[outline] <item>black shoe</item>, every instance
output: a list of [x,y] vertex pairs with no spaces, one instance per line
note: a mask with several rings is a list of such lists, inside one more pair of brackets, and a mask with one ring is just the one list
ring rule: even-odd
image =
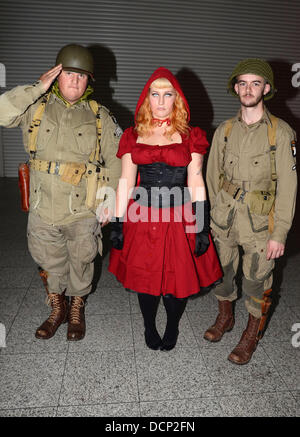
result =
[[165,334],[162,340],[162,343],[160,349],[162,351],[169,351],[173,349],[176,345],[179,333],[178,329],[175,334],[175,336],[173,335],[174,336],[167,335]]
[[147,332],[145,329],[145,340],[147,347],[153,350],[157,350],[161,348],[162,342],[161,338],[159,335],[157,331],[149,330]]

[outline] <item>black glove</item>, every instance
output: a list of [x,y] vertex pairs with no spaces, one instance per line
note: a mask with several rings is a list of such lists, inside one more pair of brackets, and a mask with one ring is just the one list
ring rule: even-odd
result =
[[[196,216],[196,231],[195,250],[194,252],[197,258],[198,257],[206,252],[210,244],[209,236],[210,228],[210,214],[208,200],[198,201],[192,203],[193,212]],[[197,232],[197,228],[202,230],[199,232]]]
[[123,232],[123,222],[121,218],[117,217],[113,217],[111,223],[110,222],[111,231],[110,236],[110,240],[112,243],[113,248],[120,250],[123,248],[123,239],[124,241]]

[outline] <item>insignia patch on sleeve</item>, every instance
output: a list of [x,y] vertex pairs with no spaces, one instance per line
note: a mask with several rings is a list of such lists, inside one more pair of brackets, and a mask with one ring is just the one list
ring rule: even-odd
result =
[[115,136],[119,138],[123,133],[123,131],[121,127],[117,124],[116,126],[115,135]]
[[295,157],[296,157],[296,145],[295,141],[291,141],[291,146],[292,156]]

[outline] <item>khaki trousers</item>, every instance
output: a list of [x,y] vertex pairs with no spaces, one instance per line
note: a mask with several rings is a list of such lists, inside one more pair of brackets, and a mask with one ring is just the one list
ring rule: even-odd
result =
[[35,213],[29,213],[27,234],[29,251],[36,263],[44,270],[48,273],[48,292],[61,294],[66,288],[66,296],[85,296],[91,291],[94,268],[93,261],[97,254],[101,240],[101,230],[100,226],[95,218],[84,218],[67,225],[56,226],[50,225],[44,222]]
[[[274,269],[275,261],[266,259],[266,251],[267,243],[269,236],[267,229],[258,232],[259,226],[255,227],[256,223],[255,220],[264,220],[259,216],[250,218],[246,206],[236,211],[232,227],[228,230],[224,231],[212,223],[212,232],[217,250],[224,273],[223,282],[214,289],[215,296],[220,300],[225,300],[234,301],[237,297],[237,286],[235,280],[239,263],[239,247],[243,248],[242,263],[243,276],[242,283],[242,289],[246,296],[245,304],[248,312],[257,318],[261,318],[261,301],[265,291],[272,287],[272,270]],[[267,217],[265,217],[266,222],[267,224]]]

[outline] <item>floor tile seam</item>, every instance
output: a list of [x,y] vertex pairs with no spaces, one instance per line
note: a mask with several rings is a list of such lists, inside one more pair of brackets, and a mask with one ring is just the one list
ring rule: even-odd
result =
[[43,351],[41,352],[28,352],[6,353],[2,354],[3,357],[11,357],[24,356],[28,356],[32,355],[33,356],[52,355],[66,355],[67,353],[67,351],[57,351],[59,352],[51,351]]
[[161,399],[145,400],[139,401],[144,404],[149,403],[158,402],[156,401],[163,402],[175,402],[180,401],[178,402],[185,401],[194,401],[199,400],[197,401],[208,400],[217,400],[220,398],[216,396],[210,396],[205,395],[201,396],[189,396],[177,398],[167,398]]
[[62,408],[79,407],[77,408],[94,407],[110,406],[119,405],[123,405],[140,404],[140,401],[127,401],[123,400],[125,401],[107,401],[109,402],[101,401],[99,404],[99,401],[89,403],[91,402],[88,401],[83,404],[71,403],[73,404],[60,403],[56,406],[54,406],[58,408],[56,409]]
[[200,396],[188,396],[184,395],[186,396],[177,396],[173,398],[159,398],[141,399],[140,404],[149,403],[166,402],[170,402],[197,401],[202,401],[204,400],[209,401],[214,400],[218,402],[218,397],[216,396],[210,396],[206,395]]
[[69,351],[70,346],[68,343],[67,348],[66,355],[64,363],[64,366],[62,374],[61,381],[60,389],[57,401],[57,405],[55,413],[55,418],[57,415],[57,413],[60,402],[63,386],[66,370],[67,363]]
[[229,398],[238,397],[238,398],[250,395],[256,396],[259,395],[273,395],[277,393],[280,394],[284,393],[288,393],[291,394],[291,389],[290,391],[287,387],[286,389],[279,389],[271,390],[271,389],[261,392],[251,391],[251,388],[250,391],[239,393],[241,392],[234,394],[230,394],[226,395],[226,394],[218,396],[217,394],[216,398],[221,399],[225,398],[223,399]]
[[[139,414],[141,417],[140,400],[140,391],[139,380],[137,364],[136,353],[135,340],[133,324],[132,314],[131,312],[130,317],[131,331],[133,343],[133,352],[135,369],[136,385],[137,389],[137,393],[139,408]],[[129,298],[129,302],[130,308],[131,310],[131,302]]]
[[[30,283],[27,288],[24,292],[22,298],[15,315],[6,334],[6,340],[14,324],[16,319],[20,312],[21,306],[22,306],[30,287]],[[13,288],[17,288],[19,287],[15,287]],[[0,290],[1,292],[1,287]],[[33,278],[33,275],[32,276]]]
[[[211,372],[208,367],[208,365],[206,362],[204,357],[202,353],[202,348],[200,344],[200,343],[197,342],[197,343],[197,347],[200,353],[203,363],[203,364],[205,368],[210,381],[213,392],[215,397],[217,398],[217,395],[216,390],[214,387],[213,378],[212,380]],[[221,405],[219,403],[219,406],[222,412],[222,410]],[[197,341],[197,338],[196,340]]]
[[[57,408],[57,404],[53,404],[53,405],[40,406],[28,407],[29,406],[23,407],[0,407],[0,411],[10,411],[27,410],[42,410],[51,408],[55,409]],[[1,414],[0,416],[1,418]]]
[[[155,402],[161,402],[192,401],[213,400],[217,401],[219,397],[205,396],[198,397],[200,396],[187,396],[178,398],[167,398],[148,400],[123,401],[107,401],[109,402],[102,401],[101,403],[97,402],[87,402],[79,404],[74,403],[68,404],[64,403],[60,403],[54,407],[61,408],[78,407],[99,406],[120,405],[120,404],[124,405],[139,404],[139,413],[141,414],[140,408],[141,404],[149,404]],[[35,406],[31,408],[36,408]]]
[[263,344],[261,344],[262,349],[263,347],[264,352],[272,364],[274,368],[279,376],[281,380],[287,388],[288,391],[291,391],[291,389],[285,379],[282,375],[280,371],[276,365],[276,361],[274,364],[274,362],[267,352],[267,351]]
[[[193,328],[193,326],[190,319],[189,318],[188,313],[186,313],[186,318],[188,322],[189,328],[193,335],[193,337],[195,341],[197,346],[198,346],[198,344],[197,337]],[[180,324],[179,327],[180,329]]]
[[[268,391],[259,393],[255,392],[248,392],[231,395],[223,395],[218,397],[219,402],[220,406],[221,409],[224,414],[228,415],[228,412],[225,411],[222,406],[222,400],[225,399],[231,399],[235,397],[242,398],[246,398],[246,396],[251,395],[256,396],[256,397],[260,395],[270,395],[287,393],[291,395],[295,401],[295,409],[297,405],[297,401],[291,393],[290,390],[277,390],[275,391]],[[284,416],[287,417],[295,417],[295,415],[290,415],[288,416]],[[248,415],[249,416],[243,416],[245,417],[253,417]],[[262,417],[260,416],[252,416],[255,417]],[[242,416],[236,416],[238,417],[242,417]],[[276,417],[280,417],[278,416],[273,416]]]
[[292,395],[295,400],[297,405],[299,404],[299,408],[300,406],[300,398],[298,399],[297,395],[299,391],[300,393],[300,389],[296,390],[290,390],[291,395]]

